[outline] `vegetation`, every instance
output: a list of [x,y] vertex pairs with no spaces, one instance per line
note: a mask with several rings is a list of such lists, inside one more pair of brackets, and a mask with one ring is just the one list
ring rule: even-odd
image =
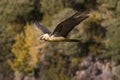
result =
[[[109,59],[120,65],[120,36],[119,38],[120,30],[120,1],[118,0],[63,0],[57,0],[59,1],[53,0],[16,0],[18,1],[12,0],[1,0],[0,3],[0,38],[0,75],[6,75],[6,76],[10,74],[13,75],[17,72],[23,73],[25,77],[26,76],[32,75],[36,78],[41,78],[44,80],[72,80],[76,73],[76,72],[79,68],[79,64],[88,56],[95,56],[96,58]],[[76,38],[81,40],[81,42],[79,43],[66,43],[60,42],[56,44],[56,42],[43,42],[39,40],[39,35],[42,34],[39,30],[35,29],[33,23],[36,20],[40,21],[40,23],[48,27],[51,31],[54,30],[55,26],[73,14],[77,11],[85,11],[87,10],[91,12],[89,13],[94,15],[94,16],[86,20],[82,23],[74,28],[74,29],[69,35],[70,38]],[[116,70],[120,76],[120,69]]]

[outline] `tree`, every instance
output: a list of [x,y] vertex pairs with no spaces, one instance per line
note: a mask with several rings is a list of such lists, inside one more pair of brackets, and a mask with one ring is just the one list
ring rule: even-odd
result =
[[[11,47],[14,42],[13,38],[14,32],[11,31],[13,30],[9,28],[11,27],[7,27],[7,29],[5,26],[1,26],[0,29],[0,66],[1,64],[0,69],[0,74],[4,76],[6,75],[7,76],[2,78],[5,79],[6,78],[7,79],[11,79],[11,76],[13,76],[12,72],[13,73],[8,63],[7,64],[7,60],[13,57],[13,55],[11,53]],[[12,33],[9,33],[10,32]]]
[[41,15],[40,17],[37,16],[41,14],[38,8],[39,6],[38,1],[40,0],[30,0],[32,1],[28,0],[23,0],[19,1],[11,0],[1,0],[0,3],[0,8],[1,6],[0,11],[0,16],[1,14],[0,19],[1,20],[0,25],[1,25],[5,24],[9,22],[15,22],[13,23],[19,22],[23,24],[23,22],[24,24],[26,20],[29,21],[33,20],[35,16],[35,19],[40,19]]
[[[120,61],[120,57],[119,59],[120,54],[119,56],[120,51],[119,46],[120,48],[120,43],[119,45],[120,40],[119,36],[120,32],[120,24],[119,23],[120,19],[115,20],[113,23],[111,23],[108,29],[108,31],[107,35],[108,41],[107,45],[109,52],[108,50],[107,55],[117,62],[118,64]],[[112,36],[112,37],[111,38],[111,36]]]
[[33,27],[33,25],[31,25],[27,24],[25,27],[24,32],[19,33],[21,34],[16,35],[15,39],[16,41],[12,48],[12,52],[15,58],[11,60],[9,60],[9,63],[11,67],[15,72],[17,71],[22,72],[27,75],[32,73],[33,71],[33,69],[36,65],[38,61],[38,56],[37,52],[38,54],[37,50],[38,51],[37,49],[39,48],[38,44],[39,44],[38,40],[36,38],[36,33]]

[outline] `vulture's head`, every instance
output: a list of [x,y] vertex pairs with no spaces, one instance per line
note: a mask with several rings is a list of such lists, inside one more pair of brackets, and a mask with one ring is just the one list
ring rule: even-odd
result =
[[45,41],[50,39],[50,35],[48,34],[44,34],[40,36],[40,40],[44,40]]

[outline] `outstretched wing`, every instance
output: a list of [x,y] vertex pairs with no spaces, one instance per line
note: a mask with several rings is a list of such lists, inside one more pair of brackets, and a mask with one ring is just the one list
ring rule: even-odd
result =
[[41,25],[40,25],[38,21],[35,21],[34,24],[34,26],[41,30],[44,34],[46,33],[50,34],[51,33],[48,29]]
[[59,24],[57,26],[53,32],[52,35],[57,36],[61,36],[66,37],[71,30],[77,25],[84,20],[89,17],[88,14],[88,12],[84,12],[80,13],[82,12],[78,12],[76,13],[72,16],[65,20]]

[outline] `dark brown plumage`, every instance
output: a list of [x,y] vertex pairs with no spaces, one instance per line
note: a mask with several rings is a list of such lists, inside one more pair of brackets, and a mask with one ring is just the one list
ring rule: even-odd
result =
[[82,12],[78,12],[76,13],[72,16],[65,20],[59,24],[57,26],[53,32],[52,35],[56,36],[60,36],[67,37],[67,36],[72,29],[77,25],[84,20],[90,16],[86,15],[88,14],[88,12],[80,13]]

